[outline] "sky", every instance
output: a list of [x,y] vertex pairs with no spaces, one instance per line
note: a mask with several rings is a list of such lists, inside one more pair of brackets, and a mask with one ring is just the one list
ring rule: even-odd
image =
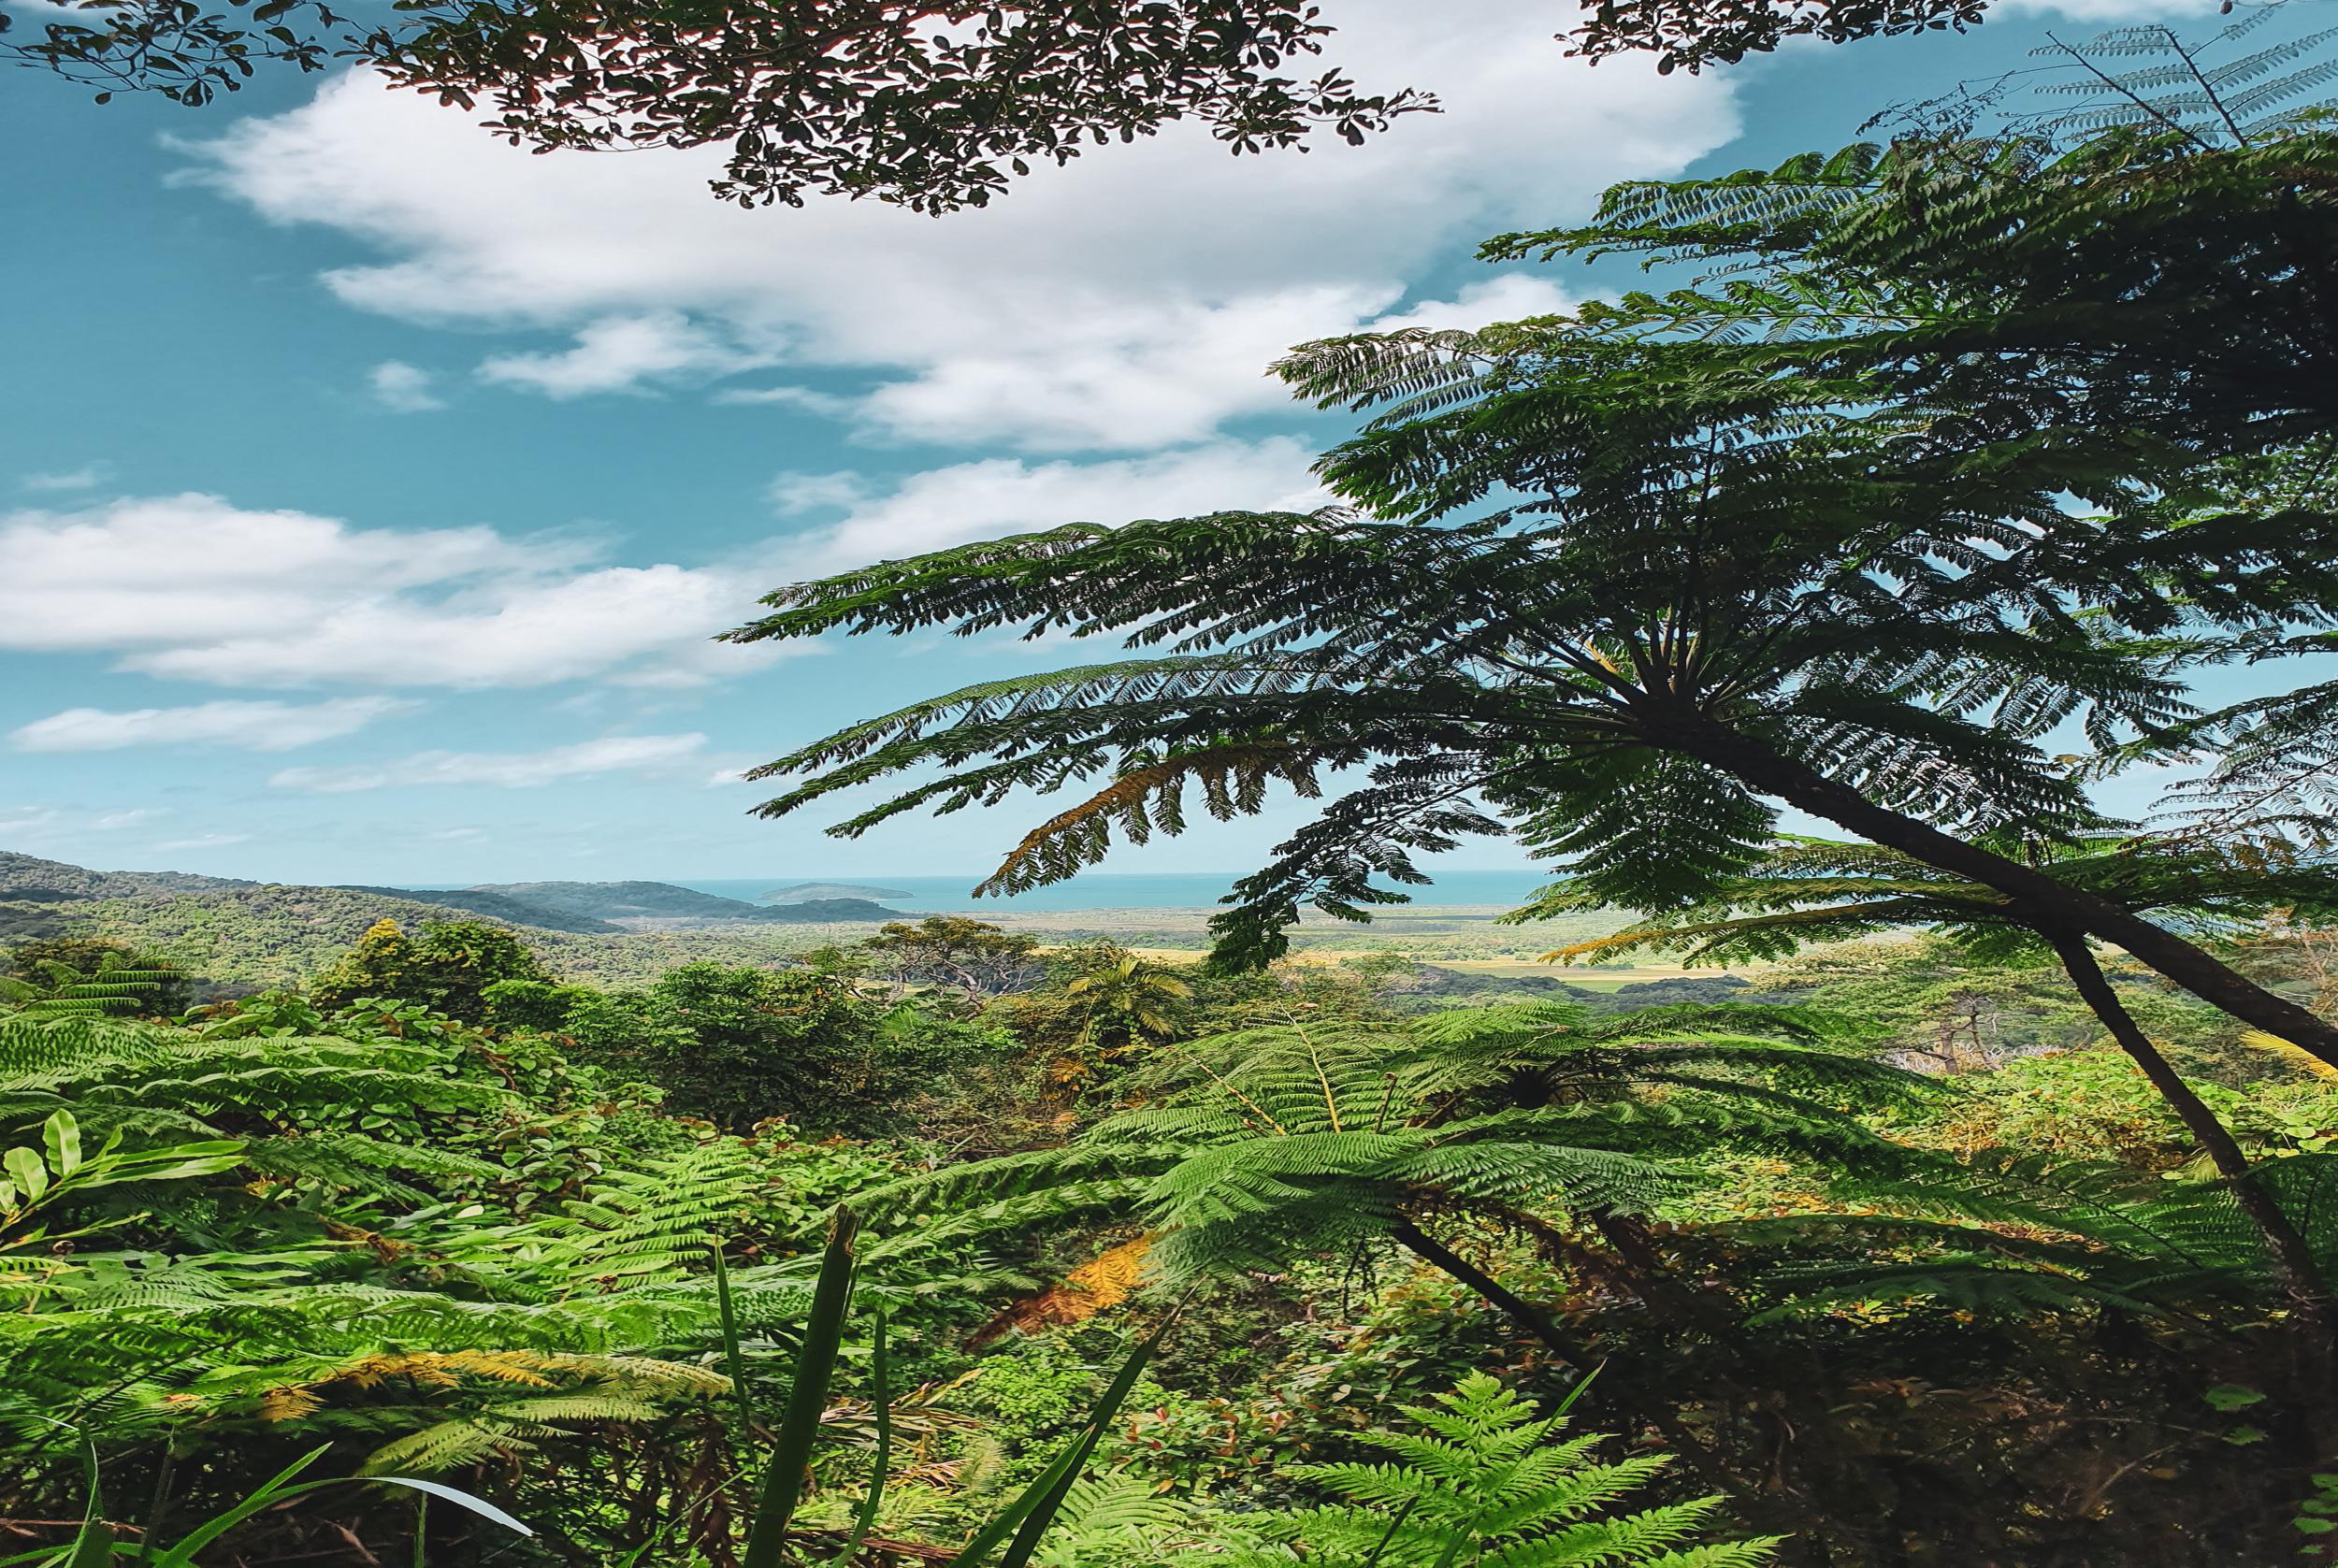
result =
[[[1087,648],[934,638],[740,647],[710,642],[776,586],[873,560],[1061,524],[1321,504],[1307,465],[1348,424],[1293,404],[1263,370],[1284,345],[1366,326],[1474,324],[1549,310],[1633,278],[1473,262],[1487,234],[1579,220],[1615,180],[1722,172],[1855,139],[1871,113],[2029,65],[2032,48],[2146,16],[2214,15],[2181,0],[2015,0],[1973,34],[1806,47],[1697,77],[1566,59],[1550,36],[1572,13],[1552,0],[1331,0],[1335,58],[1368,88],[1425,87],[1446,106],[1354,148],[1234,158],[1191,126],[1037,172],[988,209],[931,219],[866,200],[745,212],[711,197],[716,152],[525,153],[450,110],[354,74],[269,78],[203,110],[87,92],[25,70],[0,76],[0,847],[108,869],[175,869],[287,883],[980,873],[1031,825],[1032,809],[902,821],[853,843],[822,835],[830,816],[759,822],[741,770],[844,724],[960,684],[1082,660]],[[1301,817],[1285,809],[1114,856],[1114,870],[1243,869]],[[1479,867],[1515,861],[1495,842],[1456,856]]]

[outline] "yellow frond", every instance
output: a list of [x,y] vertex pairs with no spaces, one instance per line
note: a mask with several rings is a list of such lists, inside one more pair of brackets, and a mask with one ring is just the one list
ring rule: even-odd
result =
[[273,1422],[298,1419],[312,1414],[322,1406],[322,1400],[307,1388],[295,1387],[272,1389],[263,1398],[257,1412],[263,1420]]
[[2338,1068],[2285,1039],[2266,1031],[2252,1029],[2243,1031],[2240,1037],[2243,1043],[2279,1057],[2289,1064],[2326,1079],[2338,1079]]
[[1156,1238],[1150,1231],[1111,1248],[1069,1273],[1061,1284],[1010,1306],[978,1332],[976,1342],[984,1342],[1012,1331],[1030,1331],[1046,1325],[1075,1325],[1127,1301],[1141,1283],[1148,1256]]

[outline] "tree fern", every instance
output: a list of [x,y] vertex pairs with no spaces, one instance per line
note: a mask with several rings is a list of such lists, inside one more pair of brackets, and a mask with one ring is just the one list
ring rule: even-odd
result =
[[1589,1027],[1579,1009],[1487,1010],[1415,1021],[1400,1030],[1294,1021],[1169,1048],[1145,1077],[1147,1104],[1104,1120],[1068,1148],[957,1167],[880,1189],[867,1199],[871,1214],[992,1230],[1122,1215],[1157,1232],[1151,1262],[1169,1277],[1280,1267],[1293,1255],[1379,1243],[1432,1215],[1476,1214],[1508,1224],[1536,1214],[1642,1214],[1692,1190],[1707,1177],[1694,1158],[1724,1145],[1802,1153],[1820,1148],[1890,1164],[1889,1149],[1839,1108],[1770,1081],[1788,1072],[1860,1093],[1909,1091],[1912,1076],[1802,1043],[1815,1025],[1786,1025],[1778,1016],[1670,1011]]
[[1603,1463],[1594,1457],[1598,1435],[1559,1440],[1566,1413],[1543,1416],[1487,1374],[1473,1374],[1431,1406],[1406,1406],[1403,1412],[1425,1431],[1364,1431],[1356,1440],[1391,1455],[1387,1462],[1294,1466],[1294,1478],[1319,1487],[1341,1501],[1246,1520],[1281,1548],[1242,1548],[1180,1560],[1249,1568],[1289,1563],[1294,1555],[1322,1568],[1450,1568],[1454,1565],[1548,1568],[1594,1563],[1637,1568],[1752,1568],[1771,1561],[1779,1537],[1692,1545],[1711,1525],[1721,1499],[1707,1496],[1613,1517],[1614,1506],[1649,1485],[1667,1463],[1664,1456],[1637,1456]]

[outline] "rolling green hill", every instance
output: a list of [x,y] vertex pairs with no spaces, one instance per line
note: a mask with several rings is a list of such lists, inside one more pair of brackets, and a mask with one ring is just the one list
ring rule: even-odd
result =
[[547,904],[534,903],[485,889],[413,889],[361,885],[336,885],[339,889],[441,907],[447,910],[487,917],[510,924],[580,934],[610,934],[622,929],[605,920],[579,914]]
[[524,904],[595,920],[746,921],[790,924],[890,920],[903,917],[900,913],[862,898],[826,897],[775,905],[759,905],[662,883],[641,881],[601,882],[552,881],[484,885],[463,890],[466,895],[494,895]]
[[[896,913],[862,900],[823,900],[766,908],[662,884],[549,882],[447,890],[361,885],[278,885],[172,872],[105,872],[22,854],[0,852],[0,947],[36,938],[70,934],[109,936],[165,956],[188,971],[231,990],[298,982],[332,962],[378,920],[390,918],[411,929],[429,922],[472,917],[511,925],[564,978],[607,985],[645,983],[677,965],[703,958],[735,964],[769,963],[801,948],[861,935]],[[608,917],[654,923],[656,929],[629,929]]]
[[19,853],[0,851],[0,899],[39,901],[148,896],[255,886],[259,885],[240,880],[166,871],[102,871]]
[[845,899],[876,901],[915,898],[916,894],[901,889],[831,882],[807,882],[772,890],[758,896],[757,902],[765,905],[782,904],[796,905],[814,902]]

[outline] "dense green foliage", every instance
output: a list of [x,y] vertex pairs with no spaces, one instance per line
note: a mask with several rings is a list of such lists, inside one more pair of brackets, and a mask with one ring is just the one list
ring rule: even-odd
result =
[[600,991],[519,976],[489,986],[484,1008],[490,1022],[560,1036],[578,1058],[655,1080],[666,1088],[671,1108],[739,1131],[775,1115],[821,1130],[866,1130],[913,1116],[917,1100],[1008,1043],[996,1030],[915,1006],[874,1004],[837,976],[806,970],[759,970],[698,962],[677,966],[641,990]]
[[[2197,51],[2121,74],[2075,122],[1981,137],[1967,125],[1726,179],[1614,191],[1592,225],[1495,242],[1497,255],[1620,251],[1722,269],[1705,281],[1472,333],[1407,331],[1307,346],[1285,368],[1308,396],[1377,412],[1322,468],[1355,510],[1066,527],[783,589],[749,637],[943,627],[1119,637],[1121,657],[920,702],[800,749],[773,813],[906,774],[842,830],[1077,784],[1088,797],[1027,835],[992,881],[1003,891],[1071,875],[1127,840],[1261,809],[1276,783],[1330,800],[1229,902],[1209,964],[943,915],[724,956],[669,944],[650,970],[597,984],[565,955],[621,939],[304,899],[365,894],[23,870],[25,910],[296,905],[336,945],[266,994],[204,1000],[144,928],[40,935],[14,955],[0,1030],[0,1510],[69,1564],[280,1561],[1141,1568],[1156,1563],[2114,1568],[2326,1561],[2338,1511],[2338,899],[2318,695],[2199,711],[2185,683],[2209,665],[2326,652],[2338,604],[2327,480],[2337,351],[2330,121],[2283,108],[2326,66],[2310,37],[2210,68]],[[1561,869],[1519,921],[1556,921],[1558,957],[1661,950],[1752,971],[1605,993],[1457,974],[1389,952],[1335,965],[1289,956],[1301,905],[1352,918],[1422,879],[1415,856],[1499,830]],[[2107,820],[2088,793],[2105,772],[2208,752],[2223,758],[2152,828]],[[692,902],[617,885],[566,913],[657,919]],[[1757,6],[1723,13],[1720,55],[1795,31]],[[1781,838],[1780,802],[1839,823],[1861,842]],[[1846,7],[1852,30],[1933,15]],[[1578,1410],[1614,1438],[1562,1437]]]
[[[1642,1455],[1608,1464],[1592,1460],[1596,1435],[1554,1443],[1565,1416],[1542,1417],[1489,1375],[1478,1373],[1433,1407],[1408,1406],[1404,1414],[1428,1431],[1364,1433],[1363,1442],[1392,1456],[1388,1462],[1306,1466],[1297,1473],[1344,1501],[1274,1517],[1261,1531],[1270,1541],[1293,1543],[1323,1568],[1430,1568],[1471,1557],[1523,1568],[1559,1568],[1588,1562],[1613,1563],[1619,1568],[1753,1568],[1770,1561],[1772,1541],[1674,1549],[1699,1531],[1720,1500],[1709,1498],[1672,1503],[1612,1520],[1590,1517],[1647,1484],[1663,1460]],[[1243,1551],[1220,1559],[1231,1568],[1263,1568],[1290,1559],[1277,1551]]]
[[393,997],[413,1001],[466,1023],[479,1023],[484,1013],[488,987],[514,982],[543,982],[550,977],[539,960],[510,928],[479,921],[430,922],[411,938],[392,920],[375,922],[347,955],[315,977],[310,988],[318,1005],[332,1011],[367,997]]
[[[881,934],[861,971],[682,965],[649,986],[611,991],[526,977],[485,984],[478,1026],[435,1012],[443,969],[385,961],[379,932],[338,965],[429,996],[247,998],[178,1024],[103,1015],[0,1020],[0,1143],[17,1143],[0,1261],[0,1425],[16,1456],[7,1512],[74,1518],[87,1438],[108,1499],[165,1498],[151,1528],[183,1534],[312,1453],[305,1476],[447,1480],[535,1529],[525,1541],[454,1506],[430,1511],[431,1560],[614,1563],[640,1550],[734,1561],[790,1386],[828,1210],[846,1200],[867,1216],[848,1336],[793,1530],[809,1555],[969,1538],[1046,1474],[1138,1322],[1199,1284],[1030,1559],[1074,1568],[1349,1550],[1377,1507],[1384,1532],[1422,1476],[1516,1504],[1509,1551],[1601,1540],[1660,1562],[1757,1561],[1756,1548],[1660,1545],[1692,1521],[1782,1542],[1785,1561],[1882,1561],[1914,1539],[2104,1568],[2170,1538],[2279,1543],[2313,1403],[2295,1403],[2282,1287],[2219,1183],[2192,1175],[2189,1133],[2034,970],[1962,958],[1964,981],[2037,1016],[1943,1079],[1890,1065],[1957,1009],[1933,949],[1830,948],[1729,994],[1763,1000],[1630,1011],[1558,1000],[1419,1014],[1401,961],[1217,977],[1093,945],[1046,952],[990,928]],[[2338,1085],[2129,977],[2119,985],[2305,1223],[2338,1141]],[[342,1482],[250,1515],[228,1536],[247,1560],[407,1550],[417,1515],[400,1492]],[[1468,1427],[1450,1468],[1374,1481],[1373,1455],[1407,1449],[1402,1403]],[[895,960],[934,943],[1025,966],[1011,991],[903,979]],[[1384,1561],[1438,1561],[1460,1505],[1440,1489],[1405,1513]],[[1601,1463],[1540,1426],[1568,1398],[1624,1437]],[[2133,1461],[2186,1482],[2114,1481],[2122,1513],[2081,1505],[2092,1464]],[[2313,975],[2295,929],[2250,961],[2277,985]],[[864,1338],[879,1311],[890,1326],[882,1395]],[[1594,1508],[1627,1479],[1654,1489],[1630,1515]],[[872,1494],[881,1402],[889,1475]]]

